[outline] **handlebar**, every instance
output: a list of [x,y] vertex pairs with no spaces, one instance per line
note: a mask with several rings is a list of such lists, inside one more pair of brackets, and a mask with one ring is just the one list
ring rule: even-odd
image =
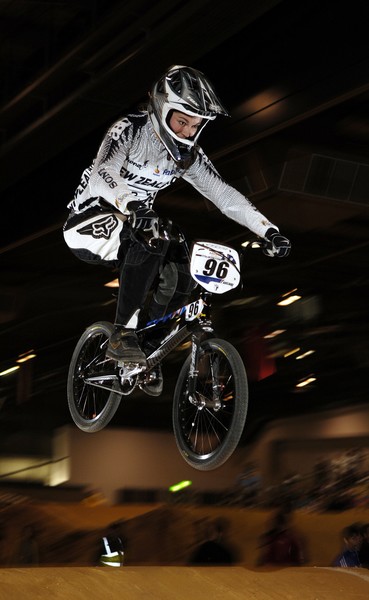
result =
[[[134,230],[131,226],[131,234],[136,240],[155,250],[158,246],[160,242],[173,242],[179,244],[186,244],[187,240],[181,230],[170,219],[159,217],[157,236],[153,235],[153,231]],[[267,245],[267,241],[262,238],[256,238],[249,241],[246,245],[242,245],[235,248],[239,254],[241,259],[252,249],[259,249],[263,250]]]
[[186,242],[186,238],[178,227],[174,225],[172,221],[166,218],[158,218],[158,230],[154,232],[152,229],[148,231],[138,229],[134,229],[131,225],[131,235],[137,241],[144,244],[150,248],[157,249],[160,242],[169,242],[184,243]]

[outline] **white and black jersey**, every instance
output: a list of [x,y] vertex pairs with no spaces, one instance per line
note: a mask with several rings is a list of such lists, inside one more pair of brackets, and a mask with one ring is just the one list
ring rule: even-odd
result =
[[155,132],[146,112],[140,112],[136,114],[131,114],[119,120],[109,129],[91,166],[84,171],[79,185],[72,200],[68,206],[75,214],[96,207],[111,205],[112,211],[127,214],[127,203],[133,200],[145,203],[148,207],[152,207],[156,196],[159,191],[174,183],[178,178],[182,178],[190,184],[227,216],[262,237],[270,227],[279,229],[263,216],[248,199],[224,181],[201,148],[196,147],[193,164],[186,169],[181,168],[171,157]]

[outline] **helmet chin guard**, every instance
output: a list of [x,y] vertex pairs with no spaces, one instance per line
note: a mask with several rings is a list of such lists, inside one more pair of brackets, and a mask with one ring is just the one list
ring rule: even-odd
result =
[[[155,83],[150,93],[150,102],[148,108],[149,115],[155,131],[174,160],[178,162],[189,155],[205,125],[219,115],[230,116],[219,100],[211,83],[201,72],[189,67],[176,65],[169,68],[167,72]],[[192,117],[200,117],[202,121],[196,133],[192,138],[184,139],[178,137],[169,126],[169,119],[172,111],[178,111]]]

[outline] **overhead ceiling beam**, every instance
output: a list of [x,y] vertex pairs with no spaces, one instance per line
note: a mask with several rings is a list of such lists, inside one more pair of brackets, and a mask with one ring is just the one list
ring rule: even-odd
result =
[[[68,75],[81,73],[82,85],[77,86],[41,115],[4,143],[0,153],[3,170],[0,186],[3,190],[88,134],[116,116],[147,92],[147,85],[174,61],[190,65],[222,42],[242,29],[246,25],[277,4],[278,0],[248,1],[246,12],[244,0],[236,0],[229,5],[225,12],[223,3],[215,3],[210,0],[195,0],[185,3],[179,3],[167,13],[168,3],[163,0],[159,7],[167,6],[165,14],[158,9],[158,3],[133,22],[129,22],[120,36],[115,36],[111,43],[106,45],[106,49],[95,51],[91,58],[86,55],[86,49],[90,47],[88,42],[70,54],[20,95],[3,110],[4,119],[0,126],[4,128],[8,119],[12,121],[11,110],[15,110],[18,117],[24,112],[31,98],[45,90],[47,96],[48,86],[58,86]],[[198,39],[198,44],[188,44],[189,39]],[[172,47],[175,39],[175,53]],[[146,34],[142,38],[143,28]]]

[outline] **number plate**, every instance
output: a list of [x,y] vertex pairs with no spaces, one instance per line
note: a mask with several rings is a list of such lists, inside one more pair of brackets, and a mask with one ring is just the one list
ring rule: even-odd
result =
[[191,259],[191,274],[194,280],[208,291],[220,294],[231,290],[238,286],[240,281],[240,267],[239,254],[235,249],[219,244],[211,242],[197,242],[193,245]]
[[186,306],[186,312],[185,317],[186,321],[191,321],[197,318],[201,315],[204,305],[204,304],[203,300],[199,299],[191,303]]

